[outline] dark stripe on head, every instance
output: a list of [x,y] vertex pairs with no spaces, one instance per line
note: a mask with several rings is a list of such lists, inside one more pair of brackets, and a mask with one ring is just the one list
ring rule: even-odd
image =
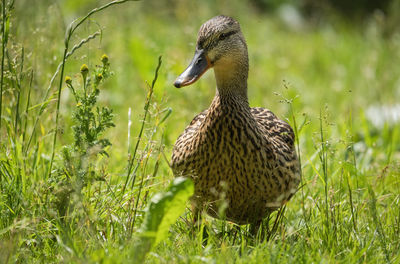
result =
[[235,34],[239,31],[234,30],[226,33],[221,33],[218,38],[219,40],[223,40],[234,34]]
[[198,43],[198,48],[201,49],[205,49],[210,50],[215,47],[218,43],[218,42],[228,38],[229,37],[239,32],[237,30],[233,30],[225,33],[222,33],[215,39],[209,42],[205,47],[204,44],[206,43],[204,43],[206,39],[200,39]]

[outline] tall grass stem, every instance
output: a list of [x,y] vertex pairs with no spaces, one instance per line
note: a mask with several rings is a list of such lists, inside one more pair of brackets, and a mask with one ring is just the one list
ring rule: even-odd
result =
[[[6,29],[5,24],[6,18],[6,14],[5,10],[6,10],[5,4],[6,6],[5,0],[2,0],[2,52],[1,67],[0,86],[0,134],[1,132],[2,112],[2,102],[3,90],[4,70],[5,46],[6,48]],[[1,133],[0,135],[1,137]]]
[[324,188],[325,208],[325,215],[326,219],[325,223],[326,229],[326,236],[327,242],[329,241],[330,227],[329,214],[328,193],[328,184],[327,159],[327,148],[324,136],[323,125],[323,121],[322,110],[320,110],[320,134],[321,146],[320,159],[322,166],[322,170],[324,182]]
[[[145,124],[149,110],[149,107],[152,99],[154,88],[156,82],[158,77],[158,73],[161,66],[162,61],[162,57],[160,55],[158,59],[158,64],[155,71],[155,75],[153,80],[151,86],[149,86],[149,89],[144,108],[145,110],[137,140],[133,153],[129,161],[126,180],[124,186],[123,185],[122,195],[123,195],[126,189],[126,187],[129,181],[133,166],[136,156],[139,145],[141,141],[142,136]],[[134,186],[135,181],[136,177],[133,178],[132,186]]]
[[24,61],[24,48],[22,48],[21,51],[21,63],[20,67],[19,76],[17,76],[17,74],[14,69],[14,75],[16,80],[17,92],[17,102],[15,111],[15,115],[14,134],[15,138],[17,137],[18,129],[18,124],[20,121],[20,113],[19,113],[21,94],[21,88],[22,76]]

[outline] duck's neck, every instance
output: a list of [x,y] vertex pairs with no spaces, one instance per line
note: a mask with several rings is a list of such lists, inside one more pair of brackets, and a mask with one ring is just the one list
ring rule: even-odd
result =
[[248,69],[249,69],[247,56],[244,57],[240,62],[232,60],[228,61],[222,61],[214,66],[214,70],[217,86],[216,100],[217,96],[222,106],[225,104],[232,104],[239,103],[244,106],[248,107],[247,87]]

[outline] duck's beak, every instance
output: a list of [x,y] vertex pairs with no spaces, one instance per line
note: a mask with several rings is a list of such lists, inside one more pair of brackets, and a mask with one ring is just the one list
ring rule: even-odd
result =
[[211,66],[211,64],[205,53],[203,49],[196,49],[195,55],[190,64],[184,72],[175,80],[174,85],[174,86],[178,88],[189,85],[193,83],[201,77]]

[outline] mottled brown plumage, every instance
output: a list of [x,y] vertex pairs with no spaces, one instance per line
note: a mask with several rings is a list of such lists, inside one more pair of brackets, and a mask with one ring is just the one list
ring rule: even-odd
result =
[[198,37],[195,57],[190,65],[175,82],[175,86],[179,87],[191,84],[199,78],[208,68],[213,67],[217,84],[217,92],[209,108],[196,116],[176,141],[172,157],[172,168],[175,175],[193,178],[195,186],[195,192],[192,198],[195,208],[206,208],[208,213],[215,217],[220,217],[222,213],[229,220],[239,224],[258,223],[271,211],[280,207],[293,196],[300,181],[300,168],[294,145],[294,132],[287,123],[279,119],[269,110],[262,108],[249,108],[247,95],[248,57],[246,44],[238,23],[230,17],[220,16],[211,19],[201,26]]

